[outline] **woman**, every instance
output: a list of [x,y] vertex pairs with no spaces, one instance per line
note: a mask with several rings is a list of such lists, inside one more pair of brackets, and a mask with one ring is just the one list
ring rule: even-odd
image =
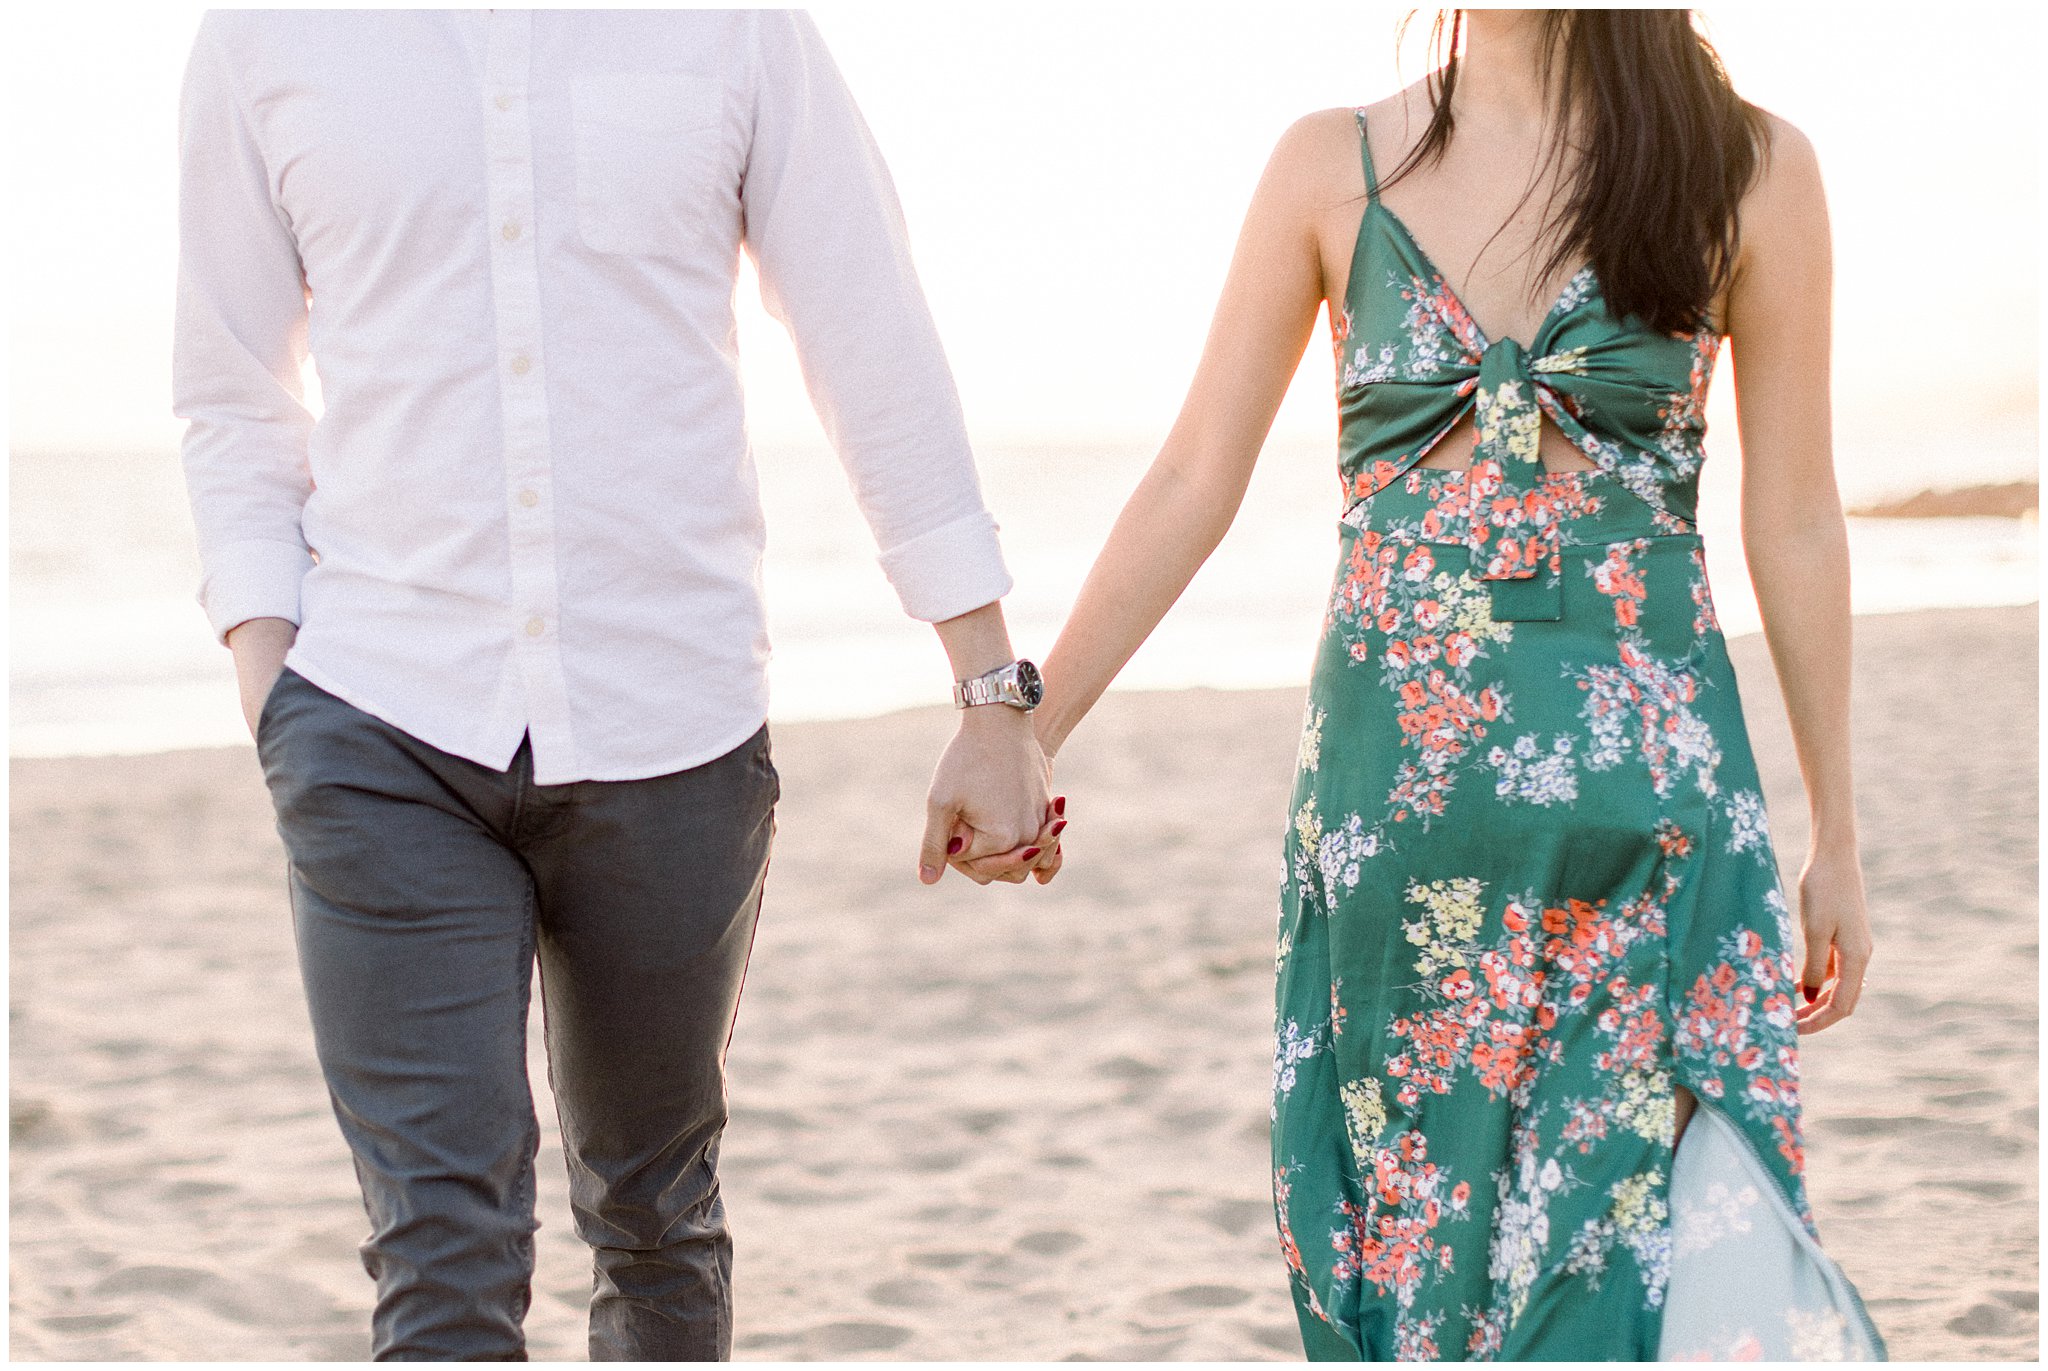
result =
[[[1829,240],[1816,159],[1798,131],[1740,100],[1686,11],[1457,11],[1448,63],[1427,82],[1364,110],[1314,114],[1286,133],[1257,189],[1196,378],[1172,435],[1120,517],[1048,662],[1037,729],[1050,756],[1184,588],[1227,526],[1322,305],[1334,323],[1344,498],[1339,565],[1301,737],[1280,932],[1272,1180],[1305,1348],[1313,1358],[1883,1357],[1858,1295],[1818,1246],[1802,1183],[1796,1040],[1851,1013],[1871,950],[1850,794],[1848,560],[1828,436]],[[1798,969],[1752,758],[1694,524],[1708,378],[1724,335],[1738,363],[1745,547],[1813,809],[1812,844],[1799,884],[1807,956]]]

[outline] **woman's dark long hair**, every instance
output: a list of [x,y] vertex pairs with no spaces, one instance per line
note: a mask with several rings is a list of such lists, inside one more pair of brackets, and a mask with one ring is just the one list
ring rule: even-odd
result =
[[[1610,312],[1617,318],[1635,317],[1664,332],[1689,332],[1708,325],[1711,305],[1733,271],[1738,244],[1737,208],[1767,153],[1767,128],[1761,111],[1738,96],[1712,46],[1695,26],[1691,10],[1618,9],[1545,10],[1542,80],[1556,100],[1546,162],[1572,144],[1579,153],[1560,181],[1564,209],[1548,220],[1551,249],[1537,280],[1547,280],[1577,261],[1591,264]],[[1439,64],[1426,81],[1432,116],[1423,137],[1382,182],[1390,183],[1424,162],[1441,157],[1453,135],[1452,97],[1457,85],[1464,11],[1440,11],[1432,33]]]

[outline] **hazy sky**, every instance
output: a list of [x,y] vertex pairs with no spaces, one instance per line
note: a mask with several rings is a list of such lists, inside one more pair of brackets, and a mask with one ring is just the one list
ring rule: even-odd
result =
[[[1395,88],[1395,6],[1323,3],[1202,5],[1174,4],[836,5],[816,13],[889,159],[908,215],[919,263],[978,438],[1161,436],[1189,378],[1247,198],[1276,136],[1302,112],[1375,100]],[[2009,449],[2032,433],[2038,314],[2039,21],[2032,5],[1966,8],[1754,5],[1707,9],[1710,29],[1743,93],[1805,129],[1819,149],[1837,236],[1839,430],[1874,443],[1908,443],[1936,465],[1974,461],[1956,425],[1991,424]],[[179,78],[199,10],[177,4],[108,8],[44,3],[11,14],[11,435],[16,448],[170,446],[167,351],[175,251],[173,132]],[[745,283],[742,329],[756,432],[768,439],[815,435],[789,353]],[[1313,345],[1280,425],[1287,432],[1331,430],[1328,349]],[[1417,18],[1405,73],[1418,77],[1426,11]]]

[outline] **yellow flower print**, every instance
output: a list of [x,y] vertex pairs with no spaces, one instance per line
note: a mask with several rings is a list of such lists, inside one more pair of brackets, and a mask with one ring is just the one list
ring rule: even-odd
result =
[[1478,390],[1474,418],[1479,444],[1483,448],[1502,447],[1510,460],[1537,463],[1540,439],[1541,411],[1523,398],[1521,381],[1505,381],[1490,392],[1484,389]]
[[1661,1171],[1654,1169],[1618,1182],[1609,1190],[1615,1200],[1609,1215],[1620,1234],[1645,1234],[1660,1229],[1668,1218],[1668,1209],[1660,1194],[1663,1178]]
[[1381,1084],[1377,1079],[1366,1077],[1346,1083],[1340,1088],[1340,1098],[1344,1109],[1355,1160],[1362,1175],[1370,1176],[1374,1170],[1377,1141],[1387,1122]]
[[1300,840],[1304,853],[1313,858],[1316,853],[1322,832],[1322,822],[1319,815],[1315,810],[1313,800],[1305,801],[1295,816],[1294,825]]
[[1468,967],[1467,955],[1483,924],[1482,883],[1475,878],[1458,878],[1427,883],[1411,882],[1406,893],[1410,902],[1424,905],[1425,916],[1402,924],[1408,941],[1424,949],[1414,965],[1418,973],[1427,977],[1447,967]]
[[1589,349],[1581,346],[1542,356],[1531,361],[1530,368],[1534,372],[1550,374],[1562,373],[1581,374],[1584,370],[1583,361]]
[[1674,1141],[1676,1128],[1676,1107],[1673,1078],[1669,1072],[1659,1068],[1638,1066],[1625,1072],[1619,1079],[1619,1096],[1614,1105],[1614,1120],[1647,1140],[1669,1144]]

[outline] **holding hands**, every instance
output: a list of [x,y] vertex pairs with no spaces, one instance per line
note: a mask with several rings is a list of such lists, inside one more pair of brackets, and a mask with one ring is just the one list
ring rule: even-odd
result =
[[918,875],[925,885],[938,882],[949,864],[981,886],[997,880],[1021,884],[1029,875],[1046,884],[1061,867],[1059,835],[1066,825],[1065,799],[1051,794],[1049,757],[1042,747],[1031,716],[1043,693],[1036,666],[1013,656],[999,603],[935,624],[956,673],[955,701],[962,711],[958,731],[940,759],[930,787]]
[[1051,796],[1049,763],[1024,712],[1005,704],[968,706],[957,733],[936,768],[927,802],[927,820],[920,857],[920,881],[936,884],[948,864],[982,886],[997,880],[1021,884],[1029,874],[1044,885],[1061,867],[1059,835],[1066,825],[1064,797]]

